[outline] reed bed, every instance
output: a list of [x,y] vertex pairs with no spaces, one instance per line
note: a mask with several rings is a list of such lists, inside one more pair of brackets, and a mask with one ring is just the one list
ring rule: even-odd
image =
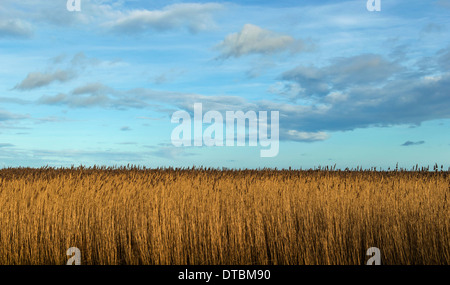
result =
[[450,264],[450,180],[449,171],[405,170],[386,171],[317,169],[313,170],[238,170],[195,168],[177,169],[149,169],[129,165],[128,167],[10,168],[0,170],[0,264],[63,264],[67,262],[66,250],[70,247],[78,247],[82,254],[81,262],[86,265],[103,264],[126,265],[309,265],[322,264],[358,265],[367,262],[366,250],[371,247],[380,248],[382,264]]

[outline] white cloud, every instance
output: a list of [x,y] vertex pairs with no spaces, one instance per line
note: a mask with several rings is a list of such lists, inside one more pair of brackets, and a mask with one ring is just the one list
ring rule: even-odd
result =
[[185,27],[191,32],[195,33],[204,30],[210,29],[214,24],[212,13],[222,9],[223,5],[216,3],[207,3],[203,4],[197,3],[186,3],[184,4],[175,4],[164,7],[162,10],[134,10],[123,13],[116,19],[105,24],[109,28],[116,32],[125,33],[138,33],[153,30],[163,31]]
[[325,95],[325,101],[330,103],[334,103],[347,100],[348,99],[348,95],[338,91],[332,91],[334,92],[330,92],[326,97]]
[[321,141],[325,140],[329,138],[328,134],[324,132],[303,132],[295,130],[288,130],[284,135],[286,139],[292,140],[295,141],[307,141],[305,142],[311,141],[309,142],[316,141]]
[[302,50],[304,46],[303,42],[288,35],[279,34],[259,27],[251,24],[246,24],[240,32],[229,35],[216,47],[222,51],[222,57],[226,58],[233,57],[238,57],[250,54],[269,54],[289,50],[292,52],[296,52]]

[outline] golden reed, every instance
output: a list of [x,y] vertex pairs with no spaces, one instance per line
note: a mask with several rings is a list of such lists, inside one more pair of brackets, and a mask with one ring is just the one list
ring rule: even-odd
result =
[[207,265],[326,264],[365,264],[367,248],[378,247],[381,251],[381,264],[450,264],[450,177],[448,171],[393,171],[281,170],[264,169],[260,170],[176,169],[148,169],[137,167],[39,168],[11,168],[0,170],[0,264],[66,264],[66,249],[77,246],[82,252],[81,264],[120,264]]

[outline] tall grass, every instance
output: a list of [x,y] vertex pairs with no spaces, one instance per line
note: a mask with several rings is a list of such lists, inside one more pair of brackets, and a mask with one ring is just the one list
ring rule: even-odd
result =
[[242,265],[247,264],[364,264],[367,259],[366,250],[370,247],[379,247],[383,264],[450,264],[450,177],[448,171],[337,171],[311,170],[307,171],[184,169],[145,169],[136,167],[118,168],[80,167],[65,169],[43,168],[38,169],[14,168],[0,170],[0,264],[66,264],[66,249],[77,246],[82,252],[82,264],[175,264],[179,265],[202,264]]

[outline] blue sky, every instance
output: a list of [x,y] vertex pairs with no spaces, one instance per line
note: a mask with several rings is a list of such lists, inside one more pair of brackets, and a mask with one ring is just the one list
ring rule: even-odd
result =
[[[134,164],[150,167],[167,166],[185,167],[194,166],[243,168],[276,167],[306,168],[336,164],[337,168],[354,167],[405,167],[435,165],[450,166],[450,33],[450,1],[381,1],[381,12],[367,12],[365,0],[343,1],[235,1],[220,2],[81,0],[81,12],[67,12],[66,1],[1,0],[0,5],[0,167],[21,166],[119,165]],[[171,142],[171,134],[176,125],[171,123],[171,115],[178,110],[192,111],[193,103],[202,103],[205,111],[280,111],[280,148],[277,157],[260,158],[260,147],[174,147]]]

